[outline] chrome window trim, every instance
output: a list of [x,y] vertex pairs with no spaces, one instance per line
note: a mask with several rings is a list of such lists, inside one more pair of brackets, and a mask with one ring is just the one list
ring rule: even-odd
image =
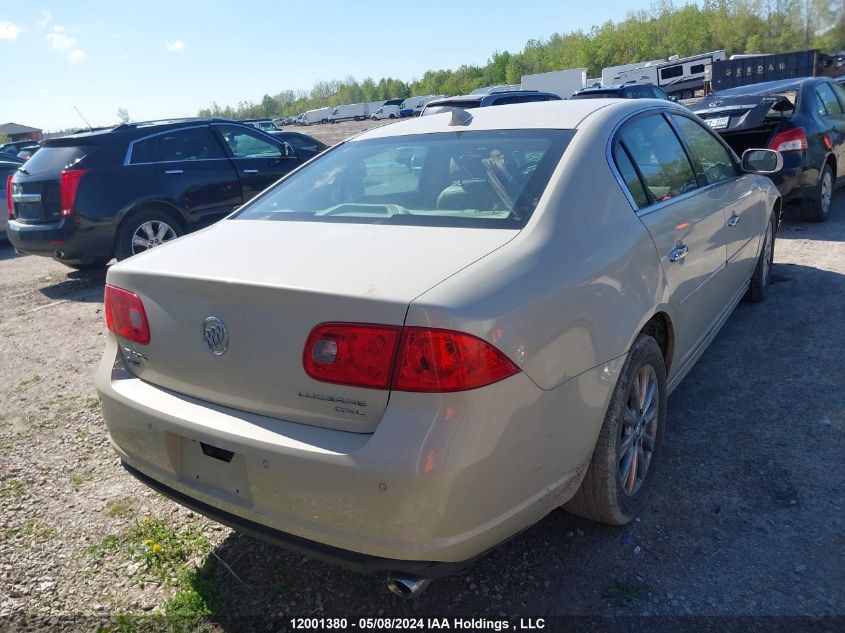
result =
[[[633,119],[658,114],[677,114],[692,119],[695,123],[695,114],[672,106],[653,106],[632,113],[623,118],[612,130],[607,142],[605,156],[611,171],[632,209],[639,217],[643,217],[653,212],[661,210],[673,204],[687,199],[694,195],[704,192],[744,176],[743,172],[737,165],[736,156],[732,149],[716,134],[716,138],[729,151],[729,155],[734,159],[739,174],[733,179],[728,179],[697,188],[664,201],[655,203],[643,208],[639,208],[630,192],[624,179],[616,166],[613,151],[617,141],[620,129]],[[686,154],[686,148],[683,141],[678,139]],[[671,121],[666,120],[666,124],[673,128]]]

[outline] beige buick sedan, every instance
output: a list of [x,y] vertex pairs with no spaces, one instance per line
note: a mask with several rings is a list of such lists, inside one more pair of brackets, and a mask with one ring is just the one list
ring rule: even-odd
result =
[[694,115],[672,102],[644,100],[583,100],[525,104],[447,113],[377,128],[333,148],[283,179],[223,222],[119,263],[109,270],[104,301],[109,337],[96,380],[112,442],[128,471],[155,489],[225,524],[306,554],[363,569],[388,571],[391,590],[412,595],[433,578],[460,567],[561,506],[584,517],[619,525],[631,521],[644,505],[659,471],[668,398],[744,296],[760,301],[766,293],[781,202],[766,174],[780,169],[779,153],[749,149],[742,161]]

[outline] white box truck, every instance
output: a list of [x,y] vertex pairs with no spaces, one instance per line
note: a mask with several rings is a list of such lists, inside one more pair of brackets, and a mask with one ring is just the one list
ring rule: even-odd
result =
[[328,117],[329,123],[335,123],[343,121],[352,120],[358,121],[366,119],[370,116],[369,104],[365,103],[357,103],[355,104],[345,104],[336,106]]
[[585,87],[587,80],[587,73],[585,68],[562,70],[522,76],[521,83],[522,90],[535,90],[555,94],[564,99],[568,98],[575,92]]
[[301,125],[309,125],[319,123],[327,123],[330,115],[333,109],[330,107],[325,107],[307,111],[302,114],[299,120]]

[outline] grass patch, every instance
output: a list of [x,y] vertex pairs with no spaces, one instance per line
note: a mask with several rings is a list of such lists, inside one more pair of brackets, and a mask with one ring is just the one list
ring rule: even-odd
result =
[[99,398],[93,397],[88,397],[85,401],[85,405],[89,410],[94,411],[99,410],[100,406],[100,402]]
[[35,518],[29,520],[21,526],[6,528],[3,533],[6,539],[12,540],[21,537],[34,536],[38,538],[54,538],[58,536],[56,530],[49,526],[39,519]]
[[75,435],[79,438],[83,439],[88,437],[90,434],[89,430],[85,428],[80,427],[75,430]]
[[615,579],[603,590],[603,596],[616,605],[628,605],[635,602],[647,594],[650,588],[646,583],[638,580]]
[[90,556],[96,559],[102,558],[107,554],[116,551],[120,545],[120,539],[115,535],[107,535],[101,542],[88,545],[88,552]]
[[203,628],[199,625],[205,622],[217,612],[221,605],[220,595],[212,576],[213,559],[208,558],[201,567],[194,571],[185,574],[182,579],[182,587],[164,606],[164,612],[171,630],[179,633],[193,631]]
[[18,388],[24,388],[34,384],[36,384],[42,380],[42,377],[38,374],[34,374],[29,378],[24,380],[18,383]]
[[208,550],[209,543],[203,534],[191,526],[185,526],[177,530],[171,529],[163,519],[151,519],[146,517],[141,521],[137,522],[129,531],[126,536],[130,557],[137,561],[143,561],[151,574],[167,584],[176,584],[190,558]]
[[95,478],[93,469],[88,471],[78,472],[72,473],[70,479],[72,485],[76,488],[89,481],[91,481]]
[[0,497],[6,498],[15,497],[23,497],[27,494],[26,489],[22,481],[16,478],[10,478],[0,482]]
[[132,498],[126,498],[124,499],[118,500],[110,504],[107,511],[107,515],[111,518],[129,518],[132,514]]

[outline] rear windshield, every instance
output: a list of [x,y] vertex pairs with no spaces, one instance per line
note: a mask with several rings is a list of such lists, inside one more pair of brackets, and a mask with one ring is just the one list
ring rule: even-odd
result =
[[430,104],[425,108],[424,115],[432,115],[450,111],[456,108],[468,109],[480,107],[480,100],[470,100],[466,101],[454,101],[442,104],[438,104],[434,105]]
[[523,227],[533,212],[575,130],[533,130],[467,131],[395,137],[352,142],[339,146],[284,180],[235,215],[238,219],[468,227],[513,229]]
[[24,165],[26,172],[32,175],[49,171],[60,171],[69,168],[84,158],[93,148],[89,146],[57,147],[43,147],[30,158]]
[[620,95],[618,90],[614,90],[612,91],[593,91],[576,94],[572,95],[571,99],[597,99],[616,98]]

